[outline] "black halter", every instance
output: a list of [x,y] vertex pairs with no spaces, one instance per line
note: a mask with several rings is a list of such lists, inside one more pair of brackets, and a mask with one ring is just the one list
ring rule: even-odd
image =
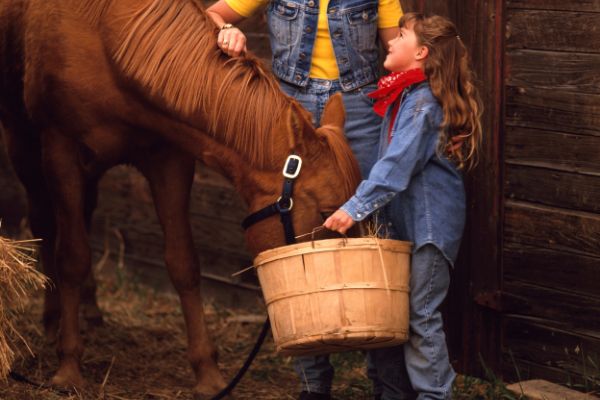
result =
[[299,156],[291,153],[286,160],[283,170],[284,181],[281,196],[273,203],[253,213],[244,219],[241,226],[246,229],[258,222],[277,214],[279,214],[285,235],[286,244],[292,244],[296,242],[294,230],[291,215],[291,211],[293,207],[293,185],[301,170],[302,160]]

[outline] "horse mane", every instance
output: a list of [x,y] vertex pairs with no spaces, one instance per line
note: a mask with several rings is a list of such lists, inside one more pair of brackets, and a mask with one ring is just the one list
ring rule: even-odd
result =
[[358,185],[361,181],[361,173],[357,162],[353,154],[349,149],[347,142],[342,132],[339,132],[339,128],[324,125],[316,132],[324,137],[331,151],[335,163],[342,172],[339,177],[346,198],[350,198],[355,192]]
[[[222,53],[216,42],[218,29],[198,0],[139,0],[120,16],[111,11],[111,5],[123,0],[73,0],[78,13],[91,25],[100,26],[105,19],[110,23],[122,26],[115,43],[109,49],[115,63],[125,75],[140,83],[152,95],[164,99],[167,107],[185,116],[201,112],[206,118],[208,132],[224,144],[232,146],[239,154],[248,154],[248,162],[259,167],[271,166],[274,160],[267,159],[275,143],[283,141],[290,151],[298,139],[292,137],[284,138],[277,129],[290,111],[301,114],[310,122],[310,115],[296,101],[283,94],[275,77],[265,68],[260,60],[249,54],[244,57],[231,58]],[[346,144],[342,144],[344,137],[338,133],[324,136],[341,171],[349,197],[353,193],[360,177],[357,165]]]
[[258,58],[249,54],[244,57],[229,58],[217,46],[216,40],[218,29],[197,0],[158,0],[138,1],[122,15],[110,12],[111,4],[118,0],[77,0],[81,15],[91,24],[102,24],[105,16],[119,23],[121,31],[114,43],[110,43],[108,49],[116,65],[125,75],[137,82],[153,96],[161,98],[168,108],[185,117],[201,114],[207,123],[206,130],[220,141],[231,146],[241,154],[246,154],[250,164],[263,167],[274,160],[267,159],[275,142],[283,140],[294,144],[293,138],[273,137],[282,121],[282,116],[293,100],[283,94],[276,79],[271,75]]

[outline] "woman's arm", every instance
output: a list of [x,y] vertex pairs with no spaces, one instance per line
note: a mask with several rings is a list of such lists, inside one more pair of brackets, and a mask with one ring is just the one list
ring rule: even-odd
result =
[[226,0],[219,0],[207,9],[208,14],[220,29],[217,42],[220,49],[231,57],[239,56],[243,52],[247,52],[246,43],[247,39],[242,31],[230,24],[235,24],[245,19],[245,17],[237,12],[227,4]]
[[[368,178],[362,181],[355,194],[344,205],[325,221],[324,226],[329,229],[344,233],[357,221],[361,221],[377,209],[382,207],[390,201],[396,194],[405,190],[408,186],[413,176],[422,170],[429,159],[435,154],[438,133],[430,121],[434,113],[440,114],[439,110],[432,110],[431,105],[424,104],[418,107],[414,104],[400,111],[393,129],[394,135],[383,157],[376,162],[371,171]],[[442,117],[438,114],[436,120]]]

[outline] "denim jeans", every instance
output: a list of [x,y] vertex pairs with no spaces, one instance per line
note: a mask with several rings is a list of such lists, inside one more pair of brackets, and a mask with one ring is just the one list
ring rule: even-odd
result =
[[[373,100],[367,97],[367,94],[376,89],[376,84],[373,83],[351,91],[342,93],[346,116],[345,129],[346,138],[358,162],[363,177],[367,177],[371,168],[377,160],[380,130],[382,118],[373,112]],[[341,90],[341,85],[338,80],[327,80],[311,78],[306,87],[299,87],[280,81],[281,88],[285,93],[299,101],[312,114],[314,126],[319,126],[324,107],[330,97]]]
[[[443,322],[440,307],[448,291],[450,280],[450,265],[439,249],[428,243],[412,254],[410,286],[410,330],[409,341],[402,346],[372,350],[367,353],[367,376],[373,380],[374,393],[381,395],[382,400],[450,400],[455,373],[450,364],[443,326]],[[326,356],[296,358],[295,368],[302,380],[303,390],[327,394],[331,389],[333,370]]]
[[450,399],[455,374],[450,364],[443,326],[443,322],[440,307],[448,291],[450,280],[450,264],[439,249],[433,245],[427,243],[412,254],[410,286],[410,330],[409,341],[402,346],[372,350],[368,355],[368,362],[370,374],[377,377],[375,391],[382,394],[382,400],[445,400]]

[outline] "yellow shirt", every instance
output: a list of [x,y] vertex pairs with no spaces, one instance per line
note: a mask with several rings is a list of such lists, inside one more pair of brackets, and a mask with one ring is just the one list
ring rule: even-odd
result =
[[[317,32],[311,62],[310,77],[324,79],[335,79],[339,78],[339,72],[332,43],[329,32],[327,13],[327,8],[329,0],[321,0],[319,4],[319,14]],[[401,5],[399,0],[380,0],[378,6],[378,29],[397,27],[399,20],[402,15]],[[269,3],[270,0],[225,0],[228,5],[236,12],[244,17],[248,17],[261,7]]]

